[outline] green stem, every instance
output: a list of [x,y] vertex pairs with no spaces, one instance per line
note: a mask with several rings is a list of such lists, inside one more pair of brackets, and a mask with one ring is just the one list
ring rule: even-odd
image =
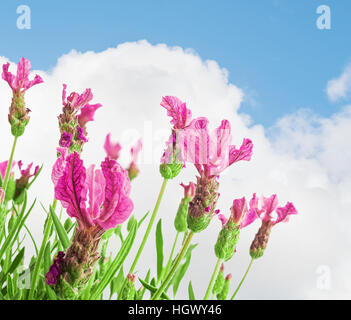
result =
[[[28,300],[33,300],[34,292],[37,282],[39,274],[39,270],[42,262],[45,248],[47,244],[47,242],[49,238],[52,221],[51,216],[49,213],[47,217],[47,222],[45,226],[43,240],[36,260],[34,269],[33,271],[31,285],[28,297]],[[56,201],[56,197],[53,202],[52,206],[54,210],[56,209],[57,199]]]
[[177,242],[180,232],[178,231],[177,231],[175,239],[173,243],[171,251],[168,262],[166,266],[164,274],[167,274],[171,266],[171,265],[173,258],[174,251],[176,246]]
[[[157,199],[155,206],[148,225],[144,236],[138,250],[134,260],[131,267],[130,268],[129,273],[133,273],[141,254],[143,250],[150,233],[154,222],[161,202],[166,186],[168,179],[164,179]],[[119,296],[122,293],[125,286],[127,282],[127,278],[126,278],[121,287]]]
[[204,298],[204,300],[208,300],[211,294],[216,280],[220,269],[220,267],[223,261],[223,259],[218,259],[216,264],[207,289]]
[[10,174],[13,160],[15,150],[18,137],[16,136],[15,136],[12,147],[10,157],[8,161],[8,163],[4,179],[3,186],[2,186],[5,193],[6,194],[7,187]]
[[246,277],[254,260],[255,259],[251,259],[250,263],[244,275],[239,284],[232,297],[231,298],[232,301],[235,297],[240,288]]
[[193,232],[189,232],[188,236],[184,242],[180,252],[179,253],[175,261],[172,265],[165,279],[152,297],[151,300],[158,300],[161,295],[168,284],[171,280],[184,256],[190,244],[192,238],[194,234]]

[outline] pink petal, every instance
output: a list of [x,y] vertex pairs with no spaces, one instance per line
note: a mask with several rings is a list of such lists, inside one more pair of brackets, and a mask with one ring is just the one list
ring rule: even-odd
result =
[[242,198],[234,200],[231,209],[231,214],[230,219],[237,224],[239,224],[247,213],[248,211],[245,197]]
[[222,226],[226,225],[226,224],[228,220],[223,214],[219,214],[218,216],[217,214],[218,219],[221,221],[222,225]]
[[229,152],[229,165],[233,165],[232,164],[241,160],[250,161],[251,159],[253,147],[252,141],[249,139],[245,138],[239,150],[234,146],[231,146]]
[[131,148],[131,150],[132,162],[136,164],[138,160],[138,156],[140,151],[141,151],[142,147],[142,141],[143,140],[139,139],[136,144],[136,145]]
[[196,186],[195,185],[193,182],[191,182],[187,185],[182,184],[184,183],[179,184],[184,188],[184,198],[188,197],[192,199],[194,197],[195,193]]
[[263,201],[262,210],[262,214],[261,219],[264,221],[268,221],[272,220],[271,212],[272,213],[277,208],[278,204],[278,199],[276,194],[273,194],[272,196],[268,198],[262,197],[262,203]]
[[62,103],[64,107],[67,103],[66,100],[66,96],[67,92],[66,94],[67,85],[65,84],[63,84],[62,99]]
[[186,104],[181,101],[181,100],[174,96],[166,96],[162,98],[161,105],[163,107],[167,110],[167,115],[171,117],[172,117],[171,124],[172,124],[174,129],[182,129],[186,127],[189,123],[191,119],[191,112],[190,110],[186,108]]
[[80,114],[78,116],[79,125],[84,128],[87,122],[95,120],[94,119],[94,115],[97,109],[103,106],[100,104],[93,104],[95,105],[86,104],[81,110]]
[[53,166],[51,175],[51,179],[54,184],[55,187],[59,179],[63,174],[65,169],[66,163],[66,159],[68,152],[67,148],[57,148],[57,151],[60,155]]
[[105,196],[105,179],[101,170],[95,170],[95,166],[91,165],[87,170],[86,183],[86,187],[88,191],[89,207],[87,211],[88,213],[88,217],[89,223],[93,224],[94,219],[95,219],[99,216],[100,208],[104,200]]
[[87,191],[85,182],[86,178],[86,170],[80,157],[78,153],[74,152],[67,157],[65,164],[64,172],[57,182],[55,189],[55,195],[56,199],[61,201],[62,206],[66,209],[69,216],[76,218],[79,224],[87,226],[88,224],[87,214],[85,206],[85,203],[87,195]]
[[287,202],[287,204],[283,207],[279,207],[276,209],[277,215],[278,216],[276,222],[275,220],[274,224],[281,222],[287,222],[288,220],[288,216],[291,215],[296,215],[298,212],[294,206],[291,202]]
[[15,77],[12,73],[8,71],[10,64],[9,62],[5,64],[3,64],[3,69],[2,78],[8,83],[12,90],[16,90],[15,86],[14,85]]
[[111,142],[111,137],[110,139],[111,134],[109,133],[106,137],[104,145],[104,148],[107,154],[107,156],[111,158],[112,159],[116,160],[119,158],[121,149],[122,148],[120,144],[118,142],[114,143]]
[[116,161],[112,159],[107,158],[101,164],[102,171],[104,175],[106,183],[105,193],[105,197],[102,210],[100,215],[98,219],[96,220],[99,225],[103,225],[105,223],[111,222],[112,224],[121,219],[123,220],[125,215],[130,214],[130,202],[128,197],[130,192],[130,181],[128,176],[128,172],[121,167]]
[[[3,181],[5,177],[8,164],[8,163],[7,159],[6,161],[0,163],[0,174]],[[14,161],[13,160],[10,172],[11,174],[13,167],[14,167],[16,162]]]

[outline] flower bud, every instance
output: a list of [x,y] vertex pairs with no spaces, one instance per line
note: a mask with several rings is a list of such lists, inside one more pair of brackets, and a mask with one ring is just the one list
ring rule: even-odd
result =
[[178,208],[176,216],[174,222],[175,229],[179,232],[185,232],[187,229],[187,217],[189,204],[190,200],[187,198],[183,198],[180,203]]
[[10,201],[14,198],[16,189],[16,182],[14,178],[13,174],[11,174],[7,184],[6,192],[5,197],[5,201]]
[[222,291],[224,284],[225,279],[224,274],[224,264],[222,263],[218,274],[212,291],[213,294],[218,294]]
[[126,170],[128,170],[128,174],[130,181],[131,181],[138,176],[139,172],[139,169],[136,163],[132,162],[131,163],[128,169]]
[[253,259],[257,259],[263,256],[265,248],[266,248],[269,238],[271,230],[274,224],[270,221],[262,221],[262,224],[260,228],[256,234],[254,239],[250,247],[250,255]]
[[123,290],[121,298],[123,300],[135,300],[136,291],[134,283],[135,281],[135,275],[131,274],[128,274],[127,277],[127,282]]
[[198,233],[207,228],[213,216],[216,214],[215,209],[218,198],[218,189],[219,185],[218,181],[214,178],[209,178],[205,176],[200,176],[202,177],[197,177],[197,181],[195,193],[194,197],[190,203],[189,202],[189,207],[187,219],[188,227],[192,232]]
[[183,167],[183,164],[181,163],[175,162],[173,163],[161,163],[159,170],[162,177],[166,179],[172,179],[176,177],[180,172]]
[[218,236],[217,241],[215,245],[215,251],[216,257],[225,261],[229,260],[233,255],[235,251],[235,248],[239,239],[240,231],[240,226],[238,225],[230,219],[223,227]]
[[217,293],[217,299],[220,300],[225,300],[227,299],[230,287],[231,279],[232,279],[232,275],[230,274],[228,274],[225,279],[224,282],[224,284],[222,290],[218,295]]

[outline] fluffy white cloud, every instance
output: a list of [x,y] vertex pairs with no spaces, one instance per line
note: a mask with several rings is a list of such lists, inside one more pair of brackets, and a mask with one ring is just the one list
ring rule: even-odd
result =
[[351,89],[351,65],[348,65],[340,76],[340,77],[332,79],[328,81],[327,88],[327,93],[330,100],[334,102],[340,99],[341,98],[346,98]]
[[[348,226],[351,221],[349,214],[351,194],[351,177],[349,167],[351,160],[351,107],[347,107],[341,112],[328,119],[319,118],[304,109],[280,119],[273,128],[265,128],[260,125],[251,125],[248,116],[239,113],[240,104],[243,98],[243,91],[228,82],[226,70],[219,67],[215,61],[204,61],[192,51],[164,45],[151,45],[145,41],[126,43],[99,53],[91,52],[81,53],[74,51],[61,57],[52,71],[38,71],[46,82],[29,90],[26,100],[32,112],[32,118],[25,135],[19,140],[16,158],[46,164],[43,173],[33,187],[31,195],[37,194],[41,201],[46,204],[52,199],[53,189],[49,178],[50,168],[55,159],[55,148],[59,137],[56,117],[60,112],[62,82],[67,83],[70,90],[80,91],[87,87],[93,88],[95,102],[100,102],[105,106],[96,112],[95,123],[90,123],[88,128],[90,141],[85,148],[83,156],[87,164],[100,162],[104,156],[102,146],[106,134],[111,131],[113,138],[121,141],[124,147],[121,161],[127,165],[129,160],[129,146],[141,135],[144,141],[144,150],[141,160],[141,174],[133,183],[132,197],[135,203],[135,213],[138,219],[148,210],[153,208],[162,181],[158,171],[158,163],[165,140],[169,133],[169,118],[159,105],[162,95],[175,95],[186,102],[195,116],[208,116],[213,126],[218,125],[222,118],[231,120],[234,142],[239,145],[244,137],[250,137],[254,143],[254,155],[252,161],[239,163],[227,170],[221,178],[220,197],[218,208],[227,216],[233,199],[244,195],[248,198],[254,192],[267,195],[277,193],[282,204],[292,200],[300,213],[287,224],[281,224],[274,227],[265,255],[255,263],[237,298],[284,298],[293,299],[316,298],[349,298],[351,291],[348,266],[351,262],[349,254],[350,240]],[[193,260],[185,279],[191,279],[198,299],[203,296],[216,260],[213,249],[220,226],[220,222],[215,219],[207,230],[194,237],[194,242],[199,243],[193,254]],[[162,218],[165,237],[165,250],[167,255],[174,237],[173,220],[182,191],[178,183],[194,180],[195,170],[189,166],[175,179],[169,182],[159,213]],[[237,253],[233,259],[226,263],[226,271],[233,273],[233,287],[238,283],[249,261],[248,249],[260,222],[257,222],[242,231]],[[138,275],[144,276],[148,265],[155,271],[156,259],[153,236],[148,243],[137,267]],[[11,137],[4,107],[0,121],[2,159],[6,158],[10,150]],[[39,205],[35,208],[28,222],[39,242],[45,214]],[[10,92],[5,82],[0,82],[0,104],[6,107],[10,102]],[[179,290],[179,298],[187,296],[186,280]],[[140,243],[140,234],[134,247]],[[129,268],[130,258],[125,265]],[[6,58],[0,58],[1,64]]]

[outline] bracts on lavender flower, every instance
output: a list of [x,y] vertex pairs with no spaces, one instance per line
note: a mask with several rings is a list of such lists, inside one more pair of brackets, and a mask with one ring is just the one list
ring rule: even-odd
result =
[[185,232],[187,229],[187,217],[189,205],[190,202],[193,198],[195,194],[195,184],[191,181],[188,185],[184,185],[183,182],[181,185],[184,189],[184,197],[181,199],[174,222],[175,229],[179,232]]
[[86,124],[91,121],[93,121],[96,110],[102,106],[101,104],[90,105],[89,102],[93,99],[93,95],[90,89],[86,89],[81,95],[73,91],[66,99],[66,84],[63,85],[62,102],[63,106],[62,113],[58,116],[60,132],[61,136],[59,142],[60,147],[67,148],[70,153],[75,151],[81,154],[84,143],[88,141],[87,136]]
[[231,208],[231,214],[228,220],[223,215],[219,215],[219,219],[221,220],[223,226],[218,236],[217,241],[215,245],[215,253],[218,259],[223,259],[225,262],[231,259],[235,251],[236,246],[239,239],[240,231],[242,228],[250,224],[255,219],[252,212],[248,212],[246,201],[244,197],[240,199],[235,199]]
[[31,65],[30,61],[22,57],[18,63],[16,76],[12,74],[9,70],[10,63],[3,64],[2,78],[8,83],[12,90],[13,94],[11,105],[9,111],[8,119],[11,126],[11,131],[13,136],[18,137],[23,135],[25,129],[30,119],[29,112],[30,114],[30,109],[26,108],[24,96],[26,91],[34,85],[39,84],[43,82],[42,78],[36,74],[33,80],[29,80]]
[[[252,217],[250,223],[254,221],[256,218],[260,218],[262,222],[261,226],[258,231],[250,247],[250,255],[253,259],[257,259],[263,256],[265,250],[268,242],[271,230],[273,226],[280,222],[287,222],[290,215],[294,215],[298,213],[293,204],[289,202],[283,207],[278,207],[278,202],[277,195],[275,194],[268,198],[262,197],[261,202],[263,203],[260,209],[258,205],[259,200],[255,193],[250,201],[250,210]],[[276,214],[276,219],[272,215],[275,210]]]
[[[46,275],[47,284],[52,285],[59,297],[66,299],[74,299],[78,297],[81,289],[85,286],[92,272],[94,265],[99,258],[98,247],[101,237],[105,231],[122,223],[129,217],[133,209],[133,203],[129,197],[130,191],[130,183],[127,171],[122,168],[115,160],[107,158],[101,163],[101,169],[95,169],[94,165],[86,169],[78,153],[74,152],[68,155],[67,151],[60,150],[61,156],[57,160],[53,168],[52,177],[55,187],[55,196],[66,210],[69,216],[75,218],[78,223],[72,243],[60,259],[60,263],[54,262],[53,267]],[[88,199],[88,207],[86,204]]]
[[177,138],[178,148],[181,152],[181,157],[185,162],[189,162],[194,164],[200,175],[197,179],[195,195],[189,205],[189,209],[187,221],[189,229],[194,232],[200,232],[207,228],[213,216],[220,212],[215,209],[219,195],[218,191],[219,187],[219,176],[221,172],[234,163],[241,160],[249,161],[251,159],[253,146],[251,140],[245,138],[242,145],[239,150],[233,145],[231,145],[231,129],[229,121],[223,120],[220,126],[212,132],[209,132],[207,118],[196,118],[186,128],[179,133]]

